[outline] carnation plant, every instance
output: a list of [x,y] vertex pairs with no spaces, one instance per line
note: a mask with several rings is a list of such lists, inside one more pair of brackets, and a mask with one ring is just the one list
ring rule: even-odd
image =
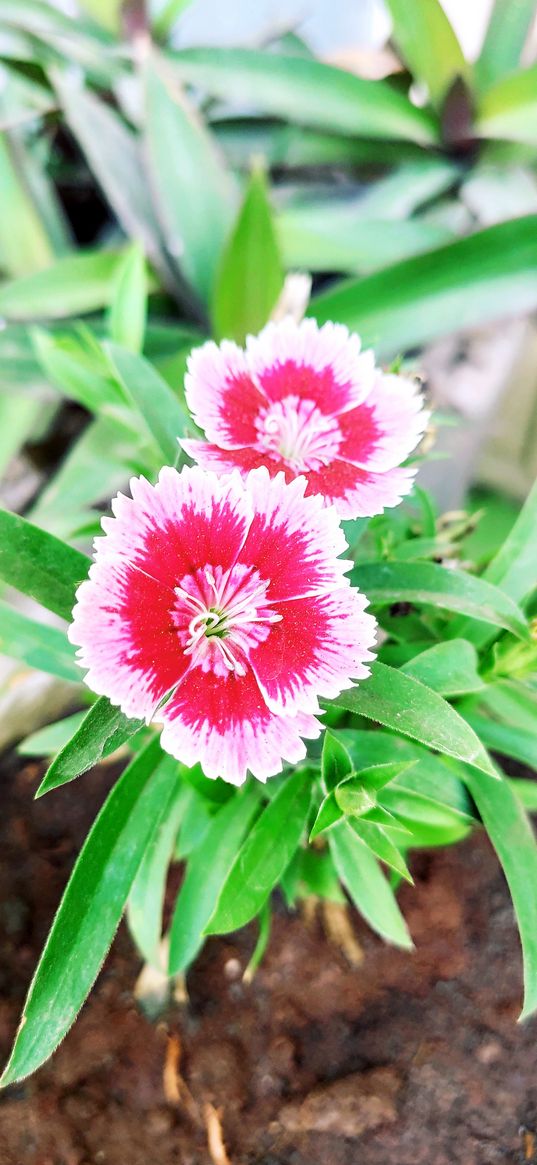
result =
[[[310,894],[335,902],[350,901],[385,941],[410,949],[413,943],[396,898],[400,879],[411,881],[414,850],[454,843],[481,825],[489,832],[510,885],[523,947],[526,988],[523,1016],[537,1006],[537,851],[525,807],[537,805],[533,783],[505,775],[497,754],[534,762],[537,647],[530,622],[535,592],[535,489],[506,541],[481,571],[462,563],[470,519],[439,522],[432,499],[419,488],[419,443],[429,419],[421,391],[409,374],[383,370],[344,326],[286,318],[239,345],[228,341],[195,349],[188,363],[185,405],[144,358],[115,342],[94,343],[90,371],[123,418],[148,441],[145,471],[114,499],[95,540],[92,558],[16,514],[2,513],[1,577],[65,621],[61,630],[14,611],[9,650],[52,673],[84,678],[89,708],[46,729],[63,743],[40,784],[38,797],[74,780],[72,796],[84,796],[84,771],[122,747],[131,757],[99,814],[76,862],[36,972],[4,1082],[13,1082],[37,1068],[66,1034],[101,966],[125,906],[134,941],[145,959],[174,976],[188,969],[206,939],[258,920],[259,938],[251,953],[256,966],[269,936],[273,894],[281,894],[290,909]],[[184,866],[181,887],[163,936],[163,906],[168,867],[177,860]],[[133,278],[122,283],[112,318],[140,318]]]
[[[141,957],[171,977],[188,971],[207,937],[251,924],[251,974],[264,954],[273,903],[292,909],[310,895],[356,909],[385,941],[408,949],[413,945],[397,898],[401,880],[411,881],[415,850],[456,842],[485,827],[508,879],[521,937],[525,979],[524,1017],[537,1007],[537,855],[528,812],[537,807],[536,786],[508,762],[536,767],[536,486],[506,540],[475,561],[470,538],[477,514],[441,515],[420,485],[419,464],[433,443],[436,418],[415,377],[420,361],[399,358],[433,337],[536,307],[536,218],[531,215],[456,239],[451,191],[464,202],[468,183],[509,155],[515,167],[532,164],[535,69],[518,68],[534,5],[497,2],[479,65],[472,74],[436,0],[416,2],[413,36],[407,36],[408,6],[391,0],[395,39],[408,67],[429,89],[425,107],[410,100],[408,74],[399,83],[366,81],[294,52],[174,51],[169,35],[182,4],[128,7],[91,0],[76,27],[53,4],[0,2],[5,79],[0,175],[11,204],[0,225],[0,310],[9,324],[0,339],[6,382],[17,395],[1,397],[0,459],[36,437],[44,412],[62,419],[72,407],[84,410],[84,426],[41,491],[17,514],[0,511],[0,579],[41,606],[21,609],[9,590],[0,604],[2,650],[73,685],[70,713],[24,741],[25,754],[51,757],[37,796],[70,782],[72,796],[83,797],[87,770],[111,756],[126,763],[81,850],[31,986],[4,1084],[36,1070],[64,1037],[97,976],[124,910]],[[83,158],[85,189],[106,199],[104,231],[78,250],[59,196],[63,170],[78,181]],[[370,163],[382,168],[383,179],[345,214],[328,199],[310,199],[308,166],[370,182]],[[307,291],[284,278],[293,267],[354,278]],[[252,151],[301,180],[300,198],[280,178],[251,163]],[[169,917],[163,911],[168,869],[181,863],[181,886]],[[238,111],[254,99],[255,115],[245,120]]]

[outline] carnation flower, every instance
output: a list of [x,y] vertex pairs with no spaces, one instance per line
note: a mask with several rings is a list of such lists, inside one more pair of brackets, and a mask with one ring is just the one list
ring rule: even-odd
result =
[[415,383],[407,378],[382,372],[375,364],[372,351],[362,352],[359,337],[340,324],[326,323],[320,328],[312,318],[298,324],[288,317],[280,323],[269,323],[257,337],[248,337],[245,350],[226,340],[219,346],[209,341],[190,355],[186,380],[186,399],[195,420],[208,440],[181,440],[182,448],[202,467],[225,473],[237,467],[243,474],[264,463],[272,476],[281,470],[289,481],[302,474],[307,478],[307,494],[320,494],[344,519],[374,515],[398,503],[410,491],[416,470],[402,465],[422,436],[428,419]]
[[106,696],[127,715],[163,724],[162,747],[190,767],[200,761],[206,776],[242,784],[248,770],[261,781],[281,770],[283,760],[296,763],[306,755],[303,737],[314,738],[320,734],[318,697],[332,698],[367,673],[376,626],[364,596],[350,585],[345,573],[351,565],[338,557],[347,547],[336,513],[316,497],[305,497],[305,478],[287,484],[282,473],[271,479],[266,468],[255,469],[244,482],[238,473],[223,478],[194,466],[181,471],[166,466],[154,486],[142,477],[130,481],[131,498],[119,494],[112,504],[114,517],[101,520],[105,536],[97,538],[89,578],[80,585],[69,634],[91,690]]

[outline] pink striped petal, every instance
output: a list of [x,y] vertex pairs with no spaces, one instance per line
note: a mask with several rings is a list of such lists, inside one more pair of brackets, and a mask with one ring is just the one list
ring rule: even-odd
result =
[[234,448],[252,444],[256,438],[255,420],[259,412],[267,403],[263,393],[253,380],[245,352],[232,342],[225,341],[219,346],[211,341],[192,351],[188,361],[185,388],[186,401],[194,419],[210,440],[225,448]]
[[366,397],[372,386],[374,375],[374,359],[372,351],[362,352],[360,339],[343,325],[329,322],[319,327],[314,319],[305,319],[298,325],[289,316],[280,322],[268,324],[257,337],[247,337],[248,366],[270,402],[293,396],[313,402],[327,415],[336,415],[353,407]]
[[205,775],[211,778],[220,777],[233,784],[243,784],[249,770],[258,780],[264,781],[282,770],[282,759],[294,764],[307,754],[302,738],[317,738],[322,728],[312,716],[282,717],[270,711],[251,671],[241,678],[232,673],[223,679],[197,668],[193,671],[160,712],[159,719],[163,724],[162,747],[190,767],[201,761]]
[[181,439],[179,443],[184,450],[201,468],[221,474],[230,473],[236,468],[244,477],[250,470],[265,464],[271,475],[275,476],[277,472],[284,472],[286,480],[290,481],[296,476],[281,459],[272,459],[267,462],[263,454],[252,447],[230,450],[221,448],[217,445],[194,439]]
[[356,589],[346,588],[330,594],[278,603],[278,611],[282,618],[271,630],[271,635],[252,652],[251,664],[269,708],[282,714],[318,713],[317,696],[330,699],[352,685],[353,680],[366,677],[370,672],[365,662],[374,659],[370,649],[375,643],[376,620],[364,611],[368,601]]
[[252,514],[251,504],[238,477],[225,483],[207,474],[199,467],[185,468],[181,474],[171,467],[161,469],[157,485],[153,486],[143,477],[132,479],[130,483],[132,499],[120,494],[112,501],[113,518],[103,518],[102,525],[106,537],[95,540],[96,557],[120,557],[137,566],[158,581],[173,589],[184,575],[212,562],[226,569],[234,563],[240,551],[250,525]]
[[313,495],[322,494],[327,502],[332,503],[342,519],[352,519],[358,517],[369,517],[382,513],[385,509],[398,505],[405,496],[409,494],[412,488],[417,469],[413,467],[394,468],[384,473],[374,473],[341,460],[337,460],[317,472],[308,475],[307,493]]
[[362,404],[339,418],[342,442],[338,451],[338,458],[346,460],[377,473],[385,472],[401,465],[414,449],[423,435],[428,421],[428,413],[423,409],[421,396],[416,383],[401,376],[378,373],[374,388]]
[[265,466],[248,473],[246,485],[253,502],[254,514],[247,537],[241,552],[241,561],[253,563],[263,578],[269,579],[268,596],[272,602],[330,591],[348,583],[344,576],[351,566],[350,561],[341,560],[338,556],[348,548],[335,510],[325,507],[321,497],[304,497],[307,482],[303,476],[287,484],[282,473],[271,479]]
[[172,616],[175,596],[170,590],[122,559],[103,557],[90,568],[89,578],[82,583],[77,592],[77,600],[68,634],[71,642],[80,647],[77,653],[78,663],[88,670],[84,681],[96,694],[105,695],[127,715],[137,718],[150,719],[157,705],[182,678],[190,665],[190,660],[178,649],[176,628]]

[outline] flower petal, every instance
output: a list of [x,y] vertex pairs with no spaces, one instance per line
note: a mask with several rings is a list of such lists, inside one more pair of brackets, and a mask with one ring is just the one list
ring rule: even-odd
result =
[[332,503],[341,519],[352,519],[358,517],[370,517],[381,513],[387,508],[395,506],[411,491],[417,468],[413,467],[395,468],[383,473],[376,473],[356,466],[347,461],[336,459],[329,465],[316,472],[308,474],[307,495],[322,494],[327,502]]
[[261,782],[282,770],[282,758],[294,764],[307,754],[301,735],[311,738],[319,736],[322,727],[311,716],[283,717],[269,711],[251,670],[241,677],[231,672],[224,679],[194,667],[185,683],[180,686],[158,715],[164,726],[161,738],[162,747],[188,766],[200,763],[206,776],[210,778],[220,777],[238,786],[245,781],[248,769]]
[[131,563],[171,589],[177,585],[185,574],[209,563],[227,568],[235,562],[245,539],[252,517],[251,504],[238,478],[218,479],[197,467],[187,467],[181,472],[166,466],[160,473],[158,483],[153,486],[142,477],[130,480],[132,499],[119,494],[112,504],[114,518],[104,518],[101,523],[107,537],[95,540],[96,559],[118,557]]
[[365,662],[374,658],[370,650],[375,642],[376,620],[366,612],[367,598],[356,589],[345,588],[330,594],[278,603],[278,612],[283,619],[272,627],[270,636],[251,653],[250,662],[267,703],[273,711],[288,714],[299,712],[314,713],[318,711],[317,696],[330,699],[352,685],[353,680],[362,678],[370,674]]
[[287,480],[291,480],[296,476],[283,461],[271,457],[267,461],[266,454],[251,447],[229,450],[201,440],[187,439],[181,439],[179,443],[186,453],[204,469],[220,473],[229,473],[236,469],[244,476],[251,470],[265,464],[271,475],[275,476],[277,472],[284,472]]
[[365,401],[359,406],[339,418],[340,429],[343,437],[342,443],[338,451],[338,457],[376,472],[384,472],[401,465],[417,445],[425,430],[429,414],[422,407],[422,398],[416,383],[402,376],[378,373],[372,390]]
[[272,601],[328,592],[340,587],[351,564],[338,558],[347,546],[337,515],[331,507],[325,507],[322,497],[304,497],[307,481],[302,476],[287,485],[282,472],[272,479],[264,465],[248,474],[246,485],[253,502],[254,514],[247,537],[241,552],[241,561],[254,566],[268,583],[267,597]]
[[[270,401],[275,401],[294,396],[315,402],[326,415],[336,415],[353,407],[362,401],[372,388],[374,376],[374,357],[371,351],[361,352],[360,338],[355,334],[350,334],[344,325],[327,322],[320,329],[314,319],[305,319],[298,325],[289,316],[280,322],[268,324],[257,337],[247,337],[248,367]],[[211,439],[220,441],[220,437],[215,434]]]
[[186,401],[195,421],[211,441],[229,449],[253,444],[257,436],[254,420],[267,402],[259,387],[252,379],[245,352],[234,343],[225,340],[219,347],[211,341],[192,351],[188,361],[185,388]]
[[81,666],[88,669],[85,681],[91,689],[100,695],[105,695],[128,716],[149,719],[158,703],[182,679],[190,664],[179,645],[172,615],[174,596],[169,589],[120,559],[102,559],[90,568],[89,578],[80,585],[68,635],[71,642],[79,646],[78,659]]

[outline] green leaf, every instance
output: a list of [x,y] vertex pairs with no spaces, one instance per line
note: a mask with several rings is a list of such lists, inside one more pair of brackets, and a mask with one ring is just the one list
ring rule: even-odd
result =
[[95,311],[108,304],[118,269],[123,260],[123,253],[115,251],[92,250],[62,257],[40,270],[3,284],[0,288],[0,313],[9,320],[23,321],[41,318],[60,319]]
[[40,328],[33,328],[31,333],[36,355],[47,377],[69,398],[74,400],[88,410],[98,414],[105,410],[117,411],[117,407],[125,404],[124,396],[102,365],[102,351],[92,336],[90,345],[86,342],[87,337],[78,330],[78,334],[52,334]]
[[79,144],[98,183],[128,237],[138,240],[156,265],[162,269],[163,259],[159,236],[159,229],[150,199],[141,159],[139,142],[112,108],[81,87],[75,74],[55,70],[54,83],[63,107],[68,127]]
[[83,721],[85,712],[78,712],[47,725],[26,737],[17,747],[18,754],[24,756],[49,757],[62,748],[68,741]]
[[358,775],[352,775],[340,783],[334,790],[334,796],[337,804],[346,816],[363,816],[376,805],[376,797],[375,792],[367,788]]
[[537,723],[533,732],[518,726],[514,727],[509,724],[504,724],[473,712],[464,711],[463,715],[488,749],[513,758],[537,771]]
[[333,200],[329,203],[310,206],[287,207],[278,216],[276,222],[277,236],[286,269],[303,269],[313,272],[369,273],[391,265],[396,261],[433,249],[453,239],[453,231],[443,226],[416,218],[405,221],[385,219],[359,219],[354,204],[348,208]]
[[302,769],[288,776],[256,822],[237,855],[225,882],[206,930],[207,934],[221,934],[240,928],[256,915],[283,874],[297,848],[306,825],[311,799],[312,772]]
[[86,556],[17,515],[0,509],[0,578],[6,583],[27,594],[49,610],[68,620],[71,616],[77,585],[87,576],[89,561]]
[[438,127],[428,111],[418,108],[386,82],[364,80],[347,71],[330,66],[313,59],[244,49],[188,49],[170,56],[181,77],[231,104],[252,107],[252,102],[265,113],[305,125],[355,137],[398,139],[407,139],[424,144],[433,144],[438,138]]
[[324,734],[321,763],[321,772],[323,784],[327,792],[331,790],[353,771],[354,766],[347,750],[341,741],[328,730]]
[[436,644],[416,655],[401,668],[406,674],[415,678],[445,697],[455,697],[484,690],[486,686],[477,671],[478,659],[476,651],[472,644],[464,639],[457,638]]
[[377,661],[372,666],[370,677],[348,691],[343,692],[332,704],[383,724],[395,732],[408,736],[432,749],[470,764],[493,777],[497,776],[496,770],[478,738],[465,721],[443,698],[411,677]]
[[357,776],[362,783],[369,789],[377,791],[383,790],[385,786],[399,777],[415,764],[415,760],[396,760],[391,762],[376,764],[364,769],[361,769]]
[[232,218],[233,184],[215,144],[196,111],[190,106],[177,84],[173,90],[150,64],[146,72],[146,144],[155,203],[162,226],[167,249],[178,262],[182,271],[203,301],[207,302],[211,296],[216,269]]
[[480,137],[495,138],[534,145],[537,141],[537,65],[533,65],[529,68],[513,74],[499,81],[484,93],[479,106],[476,129]]
[[308,313],[322,323],[335,320],[360,333],[364,345],[373,344],[382,359],[388,359],[443,335],[532,310],[537,306],[537,216],[529,216],[496,225],[433,251],[406,260],[360,280],[344,281],[312,298]]
[[461,780],[453,770],[452,762],[446,762],[443,757],[435,755],[423,747],[402,737],[378,730],[346,730],[341,730],[341,736],[351,754],[355,767],[363,772],[365,762],[380,768],[386,764],[398,764],[407,766],[382,792],[382,802],[385,807],[397,814],[402,811],[406,818],[410,816],[421,821],[424,813],[429,816],[439,813],[438,821],[445,824],[447,812],[449,821],[453,821],[453,815],[470,821],[475,816],[470,799]]
[[310,843],[317,836],[322,833],[329,830],[345,816],[344,811],[339,805],[336,799],[335,790],[331,790],[323,799],[320,805],[312,828],[309,837]]
[[413,944],[405,922],[392,891],[374,856],[348,823],[343,822],[329,834],[329,846],[338,875],[345,886],[356,907],[370,926],[386,940],[404,949],[412,949]]
[[161,753],[158,741],[154,740],[128,767],[103,806],[79,855],[55,919],[28,995],[14,1048],[1,1082],[4,1086],[25,1077],[35,1070],[52,1054],[71,1026],[99,971],[117,928],[127,898],[147,846],[165,811],[170,791],[176,780],[177,762]]
[[537,783],[535,780],[520,778],[517,778],[506,781],[527,810],[531,812],[537,812]]
[[6,130],[26,121],[35,119],[51,111],[54,107],[54,99],[50,92],[42,86],[2,62],[0,66],[0,130]]
[[427,86],[433,103],[439,106],[456,77],[467,78],[469,70],[457,38],[439,0],[414,0],[410,5],[404,0],[386,0],[393,22],[392,36],[396,46],[413,75]]
[[143,348],[147,311],[147,275],[143,251],[138,244],[134,244],[126,252],[116,272],[108,319],[109,332],[113,342],[135,353],[140,353]]
[[178,440],[185,428],[185,412],[179,400],[149,362],[142,357],[110,343],[105,343],[104,348],[109,357],[112,369],[127,398],[131,398],[148,431],[154,439],[162,453],[165,464],[175,464],[180,452]]
[[372,606],[381,606],[403,601],[455,611],[508,630],[523,638],[528,638],[529,632],[524,615],[507,595],[487,581],[458,570],[451,570],[436,564],[427,563],[376,562],[357,565],[352,572],[352,580],[367,596]]
[[152,25],[155,37],[163,40],[167,39],[184,10],[189,6],[192,0],[164,0],[159,12],[155,15]]
[[525,1019],[537,1009],[537,846],[530,822],[510,783],[502,779],[494,782],[484,780],[478,772],[467,770],[466,781],[479,810],[485,827],[498,856],[508,883],[518,924],[523,952],[525,990],[523,1011],[520,1018]]
[[142,722],[128,718],[117,708],[112,706],[106,697],[100,697],[90,709],[73,735],[54,759],[37,790],[36,797],[40,797],[51,790],[71,781],[117,750],[142,726]]
[[0,601],[0,652],[20,660],[29,666],[75,683],[80,683],[82,677],[80,668],[76,663],[74,649],[67,639],[64,631],[37,621],[18,611],[12,606]]
[[0,217],[0,268],[7,274],[14,277],[27,275],[50,265],[54,257],[53,247],[30,191],[20,171],[15,140],[6,133],[0,133],[0,203],[2,210]]
[[535,16],[535,0],[495,0],[480,56],[475,66],[476,75],[480,85],[486,87],[517,67],[531,26]]
[[359,818],[358,820],[352,819],[349,823],[357,836],[366,844],[368,848],[377,858],[407,881],[413,883],[408,867],[400,851],[382,827],[376,823]]
[[242,344],[248,334],[257,334],[267,322],[282,288],[284,276],[263,172],[258,168],[253,171],[233,231],[224,251],[218,273],[214,294],[213,317],[217,337],[231,338]]
[[160,824],[156,830],[146,851],[132,887],[127,906],[127,918],[130,931],[139,950],[145,960],[162,971],[162,964],[159,947],[161,937],[165,891],[168,868],[173,856],[176,837],[184,809],[184,787],[176,781],[172,790]]
[[184,969],[191,963],[203,943],[205,929],[213,913],[220,893],[233,866],[244,837],[248,830],[259,801],[259,790],[253,783],[234,794],[218,812],[202,838],[200,845],[193,851],[188,862],[187,872],[176,902],[170,932],[169,974],[175,974]]
[[[535,587],[537,578],[537,541],[535,534],[537,523],[537,479],[507,537],[484,572],[484,580],[498,587],[515,602],[521,603]],[[461,637],[469,639],[478,647],[484,646],[491,639],[490,630],[485,626],[478,626],[465,620],[459,620],[452,629]]]

